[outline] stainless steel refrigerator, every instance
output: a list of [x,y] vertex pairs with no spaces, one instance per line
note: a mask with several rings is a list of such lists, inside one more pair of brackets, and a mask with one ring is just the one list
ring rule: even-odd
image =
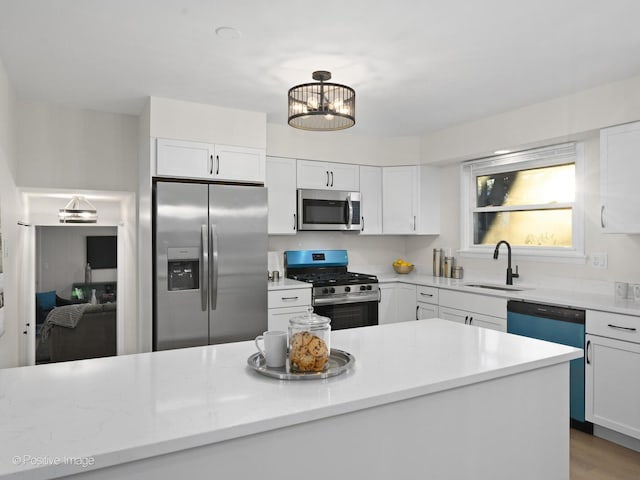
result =
[[253,339],[267,329],[267,196],[265,187],[155,181],[154,187],[154,308],[153,349],[161,350]]

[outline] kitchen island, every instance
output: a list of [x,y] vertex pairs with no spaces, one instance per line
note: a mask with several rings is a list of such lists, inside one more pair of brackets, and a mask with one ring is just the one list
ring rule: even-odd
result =
[[256,350],[252,342],[247,342],[0,370],[0,478],[53,478],[74,474],[86,479],[135,478],[259,478],[264,479],[390,478],[569,479],[569,361],[582,356],[581,350],[436,319],[332,332],[332,347],[348,351],[356,357],[355,367],[343,375],[324,380],[286,382],[262,376],[246,366],[247,357]]

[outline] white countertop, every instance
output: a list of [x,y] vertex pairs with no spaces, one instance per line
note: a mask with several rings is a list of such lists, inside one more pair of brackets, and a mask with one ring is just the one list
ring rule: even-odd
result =
[[580,358],[583,351],[569,347],[442,320],[432,319],[332,332],[332,346],[354,354],[356,361],[354,369],[340,376],[325,380],[287,382],[261,376],[246,366],[247,357],[255,351],[254,342],[246,342],[0,370],[0,477],[13,474],[17,478],[47,478],[86,470],[74,465],[45,466],[32,464],[57,458],[91,459],[89,470],[239,437],[449,389]]
[[481,281],[462,279],[455,279],[410,273],[411,274],[378,274],[379,283],[399,282],[441,288],[504,298],[529,301],[570,307],[603,311],[631,315],[640,316],[640,303],[633,300],[617,300],[611,295],[588,293],[578,291],[533,287],[525,284],[515,287],[524,289],[520,291],[504,291],[481,288],[467,287],[464,283],[482,283]]
[[310,288],[313,286],[309,283],[299,281],[287,278],[281,278],[277,281],[268,281],[268,290],[271,291],[280,290],[297,289]]

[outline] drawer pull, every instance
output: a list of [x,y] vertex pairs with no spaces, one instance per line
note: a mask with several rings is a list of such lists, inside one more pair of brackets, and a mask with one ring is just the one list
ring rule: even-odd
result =
[[619,326],[612,324],[608,324],[608,327],[621,330],[635,332],[637,329],[634,327],[627,327]]
[[433,294],[431,294],[420,292],[420,295],[424,296],[433,297]]
[[281,300],[284,301],[294,301],[299,299],[298,295],[293,297],[281,297]]

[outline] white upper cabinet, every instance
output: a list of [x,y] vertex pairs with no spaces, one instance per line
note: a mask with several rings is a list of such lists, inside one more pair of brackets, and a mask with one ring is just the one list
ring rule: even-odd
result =
[[638,215],[638,204],[640,204],[640,190],[637,185],[640,177],[640,121],[601,130],[600,137],[601,215],[601,227],[608,233],[640,233],[640,215]]
[[382,233],[382,167],[359,166],[360,176],[361,208],[361,235],[374,235]]
[[298,160],[297,167],[297,187],[308,189],[322,189],[352,191],[359,191],[359,167],[356,165],[314,161],[306,160]]
[[411,166],[405,167],[383,167],[382,178],[382,184],[383,206],[382,210],[383,226],[383,232],[386,234],[412,234],[416,232],[417,220],[415,212],[417,207],[416,202],[416,191],[417,187],[416,170],[417,167]]
[[266,159],[265,151],[261,149],[221,145],[215,144],[214,175],[217,180],[243,181],[255,183],[265,183]]
[[212,174],[213,156],[215,152],[213,145],[203,143],[164,139],[157,139],[157,167],[156,172],[158,176],[185,178],[210,178]]
[[164,139],[157,139],[157,153],[156,176],[168,177],[259,183],[265,183],[265,152],[261,149],[220,145],[178,140]]
[[276,157],[267,157],[266,162],[266,180],[265,185],[268,189],[268,234],[288,235],[296,233],[296,159]]
[[425,166],[403,166],[399,167],[382,167],[382,196],[383,200],[382,215],[383,234],[440,234],[440,205],[439,172],[437,168]]

